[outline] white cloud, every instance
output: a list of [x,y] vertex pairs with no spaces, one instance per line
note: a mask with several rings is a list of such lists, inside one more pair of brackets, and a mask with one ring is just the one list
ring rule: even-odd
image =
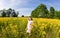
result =
[[56,10],[60,10],[59,6],[60,8],[59,2],[55,1],[53,2],[45,2],[45,3],[50,9],[51,6],[55,8]]
[[30,15],[32,11],[34,8],[19,8],[21,9],[16,10],[20,12],[19,15],[20,16],[25,14],[25,16],[26,16]]
[[4,0],[0,0],[0,9],[4,8],[3,1]]
[[4,8],[7,8],[5,9],[9,8],[13,8],[17,5],[22,5],[26,3],[27,3],[27,1],[21,0],[0,0],[0,10]]
[[[22,6],[27,4],[31,1],[33,0],[0,0],[0,10],[5,9],[11,8],[17,10],[18,12],[19,10],[19,16],[22,15],[30,15],[31,11],[34,9],[32,8],[24,8],[26,7],[21,8],[19,7],[18,10],[16,6],[18,6]],[[15,9],[15,8],[16,8],[17,9]]]

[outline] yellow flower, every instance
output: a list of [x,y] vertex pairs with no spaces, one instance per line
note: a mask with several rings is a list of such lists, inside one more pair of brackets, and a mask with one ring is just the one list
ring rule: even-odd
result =
[[43,30],[43,34],[46,34],[45,30],[44,32]]
[[57,38],[59,38],[58,36]]
[[60,28],[59,31],[60,33]]
[[14,28],[13,32],[16,33],[17,32]]
[[15,28],[17,28],[17,25],[14,25]]

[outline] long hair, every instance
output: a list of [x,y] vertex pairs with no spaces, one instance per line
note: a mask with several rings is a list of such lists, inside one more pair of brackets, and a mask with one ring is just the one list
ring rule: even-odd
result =
[[30,20],[33,20],[31,16],[28,17],[32,19]]

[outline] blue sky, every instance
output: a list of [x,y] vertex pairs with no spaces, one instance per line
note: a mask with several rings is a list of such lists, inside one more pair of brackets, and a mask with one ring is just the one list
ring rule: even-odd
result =
[[17,10],[15,11],[19,11],[19,16],[23,15],[27,16],[31,14],[32,10],[33,10],[39,5],[42,3],[46,5],[49,10],[50,5],[51,6],[53,6],[56,10],[60,10],[60,0],[0,0],[0,10],[5,9],[11,8]]

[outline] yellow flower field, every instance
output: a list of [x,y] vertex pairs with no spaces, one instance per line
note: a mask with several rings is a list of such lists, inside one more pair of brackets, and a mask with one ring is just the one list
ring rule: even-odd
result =
[[33,28],[31,32],[31,35],[29,37],[28,33],[27,35],[25,30],[26,28],[28,19],[26,18],[22,18],[16,17],[18,18],[14,17],[16,18],[12,17],[9,18],[7,17],[2,18],[1,16],[0,21],[0,38],[60,38],[60,20],[58,19],[54,19],[40,18],[33,18],[34,24],[33,23]]

